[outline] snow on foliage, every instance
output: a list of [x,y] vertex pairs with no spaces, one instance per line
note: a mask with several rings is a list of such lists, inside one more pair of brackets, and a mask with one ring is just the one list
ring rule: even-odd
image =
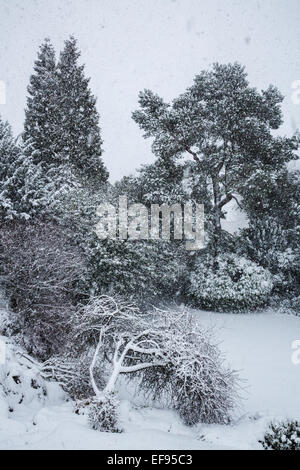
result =
[[268,430],[265,435],[263,440],[258,441],[261,443],[265,450],[300,450],[300,423],[297,421],[288,421],[284,422],[276,423],[271,423]]
[[97,400],[93,400],[88,409],[88,422],[90,427],[95,430],[105,432],[122,432],[119,423],[120,418],[119,413],[120,402],[113,393],[108,393],[102,401]]
[[6,354],[5,363],[0,366],[0,419],[6,419],[14,416],[14,412],[17,412],[23,406],[28,406],[32,407],[44,405],[51,400],[52,396],[58,396],[63,397],[63,393],[58,384],[47,382],[43,369],[42,364],[37,362],[22,349],[13,344],[7,337],[1,336],[0,339],[6,343]]
[[213,258],[209,255],[196,261],[194,268],[190,275],[189,293],[194,303],[204,308],[224,311],[233,310],[238,311],[257,308],[265,304],[273,287],[272,278],[269,272],[248,259],[232,254],[220,254],[217,258]]
[[[114,393],[119,374],[124,374],[130,377],[136,375],[140,378],[139,387],[148,393],[154,395],[163,395],[169,408],[176,409],[186,424],[192,425],[198,422],[216,423],[227,423],[230,419],[230,414],[237,401],[237,378],[235,372],[225,367],[222,356],[218,348],[213,342],[210,334],[196,323],[185,309],[159,309],[143,314],[132,304],[106,296],[101,296],[92,300],[78,316],[73,339],[82,351],[94,344],[94,354],[90,366],[90,376],[96,399],[99,403],[106,401],[107,394]],[[110,363],[110,371],[104,388],[100,390],[94,376],[94,368],[98,361]]]
[[256,88],[250,87],[245,69],[239,63],[223,64],[214,63],[210,70],[203,71],[195,77],[192,86],[170,103],[165,103],[161,97],[147,88],[139,93],[139,109],[132,114],[134,120],[144,132],[144,138],[153,138],[152,149],[154,154],[169,163],[187,156],[196,163],[198,172],[206,175],[206,187],[210,186],[212,191],[213,217],[213,241],[217,250],[221,234],[221,219],[224,215],[224,207],[233,199],[238,201],[237,196],[244,196],[248,180],[260,167],[266,167],[270,170],[281,168],[289,161],[297,158],[294,152],[297,148],[297,138],[274,137],[272,131],[280,126],[282,120],[281,103],[283,98],[278,89],[271,85],[260,93]]
[[[189,311],[177,307],[162,309],[162,305],[179,299],[212,310],[240,312],[258,308],[281,297],[281,310],[299,312],[299,172],[288,171],[287,163],[297,158],[299,135],[291,138],[275,136],[274,132],[282,123],[281,94],[273,85],[261,92],[250,86],[244,67],[238,64],[216,64],[196,76],[191,87],[169,104],[148,89],[139,94],[139,108],[132,117],[148,137],[153,139],[152,149],[157,158],[153,164],[144,166],[135,177],[126,177],[112,186],[107,183],[108,174],[102,159],[102,140],[96,101],[89,87],[75,38],[69,37],[57,63],[54,49],[49,38],[41,45],[29,83],[23,136],[15,141],[8,123],[0,122],[0,281],[8,300],[0,319],[0,333],[12,337],[26,347],[26,352],[9,343],[7,347],[7,360],[0,370],[0,417],[5,419],[22,405],[45,404],[54,380],[60,394],[64,389],[76,403],[76,412],[86,407],[88,422],[93,430],[119,432],[119,402],[116,393],[120,375],[132,380],[142,395],[156,399],[177,413],[188,426],[203,423],[229,423],[238,399],[238,379],[236,373],[226,365],[211,333],[194,321]],[[95,235],[96,207],[103,202],[115,203],[120,195],[127,195],[130,202],[148,204],[196,202],[205,204],[207,246],[202,253],[186,253],[179,242],[100,240]],[[263,445],[267,448],[292,448],[299,446],[298,422],[271,426]],[[249,225],[239,236],[226,233],[220,225],[230,201],[235,201],[248,217]],[[26,353],[46,361],[41,364]],[[171,234],[175,228],[171,220]]]
[[42,162],[44,167],[60,170],[67,166],[74,171],[81,181],[99,187],[102,181],[107,181],[108,173],[101,158],[102,152],[102,142],[99,125],[99,115],[96,109],[96,100],[89,87],[89,79],[84,76],[84,66],[78,64],[80,53],[74,38],[70,37],[65,43],[64,48],[60,55],[58,63],[56,63],[55,52],[50,40],[46,39],[40,47],[28,90],[27,107],[25,111],[24,140],[31,143],[34,163]]

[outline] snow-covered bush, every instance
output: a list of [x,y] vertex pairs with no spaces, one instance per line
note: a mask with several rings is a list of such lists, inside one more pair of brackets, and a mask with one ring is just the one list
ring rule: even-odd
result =
[[[73,338],[83,349],[88,349],[93,345],[95,351],[89,369],[92,386],[97,400],[101,402],[107,394],[113,393],[120,374],[139,377],[139,387],[145,392],[156,397],[160,396],[166,400],[166,406],[177,410],[184,421],[190,425],[200,422],[215,423],[228,423],[230,414],[237,401],[237,378],[235,372],[224,365],[223,359],[209,332],[201,328],[186,310],[177,308],[165,310],[159,309],[143,314],[131,303],[105,296],[94,298],[78,315]],[[95,378],[94,367],[99,362],[108,361],[110,368],[105,387],[101,389]]]
[[91,276],[90,282],[94,294],[121,295],[140,304],[150,304],[173,298],[180,294],[185,273],[186,261],[186,251],[174,243],[158,241],[139,241],[99,240],[95,238],[87,248],[88,265]]
[[[241,231],[240,243],[240,247],[245,255],[253,261],[271,272],[273,276],[274,286],[273,292],[283,297],[296,294],[298,289],[300,273],[299,224],[299,208],[296,212],[298,216],[298,221],[290,208],[289,218],[284,220],[283,216],[279,217],[274,217],[266,216],[262,218],[254,218],[250,220],[249,227]],[[295,206],[297,206],[296,199]]]
[[118,200],[110,194],[110,187],[104,188],[94,194],[84,188],[80,191],[75,191],[64,200],[61,200],[59,205],[63,213],[58,222],[69,235],[81,248],[87,263],[87,272],[82,278],[85,284],[84,291],[90,295],[119,295],[135,301],[141,304],[150,304],[172,299],[180,294],[181,288],[185,278],[187,251],[177,242],[173,242],[149,240],[130,240],[108,239],[102,240],[97,237],[95,231],[99,218],[96,214],[96,208],[102,203],[118,204]]
[[56,384],[49,382],[43,370],[43,365],[36,361],[21,348],[17,346],[10,340],[2,335],[0,340],[6,343],[6,352],[5,363],[0,366],[0,419],[8,418],[10,413],[17,411],[23,404],[31,407],[43,405],[54,396],[63,398],[64,394],[61,388]]
[[241,311],[249,309],[253,309],[263,305],[267,302],[273,286],[272,278],[269,272],[248,259],[232,254],[221,254],[215,258],[208,255],[205,257],[197,259],[193,270],[190,275],[188,293],[193,303],[200,307],[220,311]]
[[109,393],[101,400],[94,399],[89,406],[88,415],[88,421],[89,425],[92,429],[104,432],[108,432],[117,433],[122,432],[119,423],[119,416],[118,412],[119,406],[119,401],[113,393]]
[[300,423],[297,421],[285,421],[287,422],[273,423],[269,424],[269,431],[266,432],[263,439],[259,441],[262,445],[265,450],[300,450]]
[[193,425],[200,422],[228,424],[231,418],[231,413],[239,400],[237,391],[238,387],[238,378],[236,372],[225,366],[223,357],[218,347],[214,342],[212,332],[201,327],[185,310],[173,311],[168,310],[164,311],[160,309],[156,312],[154,321],[156,322],[158,335],[162,335],[162,348],[164,356],[167,360],[165,365],[152,368],[142,375],[141,386],[145,393],[156,399],[160,399],[167,406],[175,409],[186,425]]
[[282,296],[273,296],[270,304],[272,308],[276,311],[281,314],[291,314],[295,315],[300,316],[300,295],[291,295],[287,298],[282,298]]
[[14,334],[19,336],[20,340],[25,346],[28,352],[42,359],[46,359],[52,354],[57,354],[65,342],[65,337],[70,327],[70,319],[76,307],[77,297],[80,292],[81,278],[85,271],[85,264],[80,250],[72,244],[59,227],[50,223],[13,223],[3,224],[0,230],[0,271],[2,283],[9,302],[10,314],[10,325]]

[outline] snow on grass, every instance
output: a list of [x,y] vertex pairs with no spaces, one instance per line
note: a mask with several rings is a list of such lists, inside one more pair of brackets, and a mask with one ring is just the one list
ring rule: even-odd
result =
[[101,450],[120,449],[192,449],[217,448],[212,444],[206,445],[194,435],[193,431],[180,423],[177,416],[172,412],[167,410],[143,409],[133,407],[124,400],[121,407],[121,421],[124,431],[120,434],[106,433],[90,430],[87,425],[87,416],[74,414],[72,403],[63,403],[58,406],[43,407],[35,415],[32,422],[26,425],[12,420],[11,432],[7,434],[7,430],[0,425],[0,449],[75,449],[97,449]]
[[247,380],[243,406],[245,412],[254,414],[258,412],[265,414],[271,413],[293,418],[300,418],[300,365],[296,366],[291,359],[293,351],[291,346],[293,341],[300,338],[300,317],[289,315],[277,314],[271,311],[265,311],[261,313],[241,314],[230,314],[212,313],[200,311],[193,312],[203,325],[215,327],[216,331],[216,337],[220,339],[220,348],[224,351],[226,359],[232,367],[240,371],[240,376]]

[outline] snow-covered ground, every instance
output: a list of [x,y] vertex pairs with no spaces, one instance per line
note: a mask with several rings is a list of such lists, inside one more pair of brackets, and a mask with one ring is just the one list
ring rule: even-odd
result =
[[[125,432],[118,434],[101,433],[88,428],[85,416],[73,414],[73,406],[71,402],[67,402],[56,384],[47,384],[47,396],[39,400],[36,395],[40,389],[35,389],[19,403],[18,384],[14,383],[14,412],[9,412],[4,398],[0,396],[0,449],[7,449],[229,449],[259,449],[258,439],[261,438],[271,419],[292,418],[300,418],[300,365],[294,365],[291,359],[292,352],[291,343],[300,337],[300,317],[283,315],[267,312],[245,315],[211,313],[193,310],[192,312],[201,323],[214,329],[214,333],[226,355],[226,360],[236,369],[240,370],[240,376],[246,380],[241,391],[243,400],[231,426],[211,425],[199,425],[193,429],[183,425],[174,411],[153,408],[149,403],[142,407],[140,399],[134,398],[129,402],[129,390],[122,386],[121,391],[122,402],[121,411],[122,426]],[[17,376],[20,372],[19,365],[11,354],[10,359]],[[22,383],[32,379],[25,374]]]

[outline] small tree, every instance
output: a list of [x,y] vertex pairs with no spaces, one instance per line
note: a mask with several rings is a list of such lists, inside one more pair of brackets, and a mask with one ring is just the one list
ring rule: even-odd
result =
[[[14,139],[12,133],[11,128],[7,122],[3,122],[0,117],[0,218],[2,222],[7,218],[11,218],[15,211],[15,204],[17,199],[19,198],[17,193],[19,188],[19,186],[14,179],[16,164],[21,166],[23,162],[21,151]],[[19,173],[23,173],[23,169],[19,168]]]
[[[140,383],[143,389],[160,394],[165,393],[168,398],[168,405],[178,410],[185,422],[190,425],[200,421],[209,422],[227,422],[236,400],[236,380],[234,372],[224,367],[218,348],[211,343],[209,334],[198,326],[186,311],[170,310],[157,310],[149,314],[141,314],[134,305],[105,296],[94,299],[78,314],[73,338],[82,350],[93,344],[95,351],[90,366],[90,377],[97,402],[102,403],[107,401],[107,397],[114,393],[117,380],[121,373],[128,376],[137,375],[142,378]],[[98,360],[108,360],[112,366],[104,389],[99,389],[94,377],[94,368]]]
[[20,151],[13,137],[10,125],[6,122],[2,121],[0,116],[0,181],[1,187],[6,179],[9,172],[9,168],[13,161],[13,160],[17,158],[20,152]]

